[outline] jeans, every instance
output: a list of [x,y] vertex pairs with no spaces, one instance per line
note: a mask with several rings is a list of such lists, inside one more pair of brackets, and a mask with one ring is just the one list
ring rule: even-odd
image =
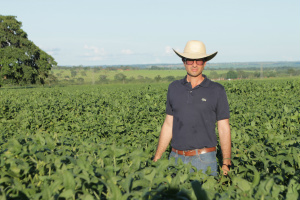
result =
[[[217,166],[216,155],[216,151],[200,154],[193,156],[187,156],[181,155],[172,151],[169,157],[169,159],[174,156],[176,165],[179,158],[186,164],[190,162],[191,162],[192,166],[196,167],[197,170],[202,170],[203,174],[204,173],[206,172],[208,167],[210,166],[211,168],[211,174],[209,175],[217,176]],[[191,173],[192,172],[195,170],[191,169]]]

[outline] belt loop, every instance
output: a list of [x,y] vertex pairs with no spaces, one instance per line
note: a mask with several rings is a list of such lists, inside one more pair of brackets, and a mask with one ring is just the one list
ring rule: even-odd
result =
[[198,153],[198,149],[196,149],[196,155],[200,155]]

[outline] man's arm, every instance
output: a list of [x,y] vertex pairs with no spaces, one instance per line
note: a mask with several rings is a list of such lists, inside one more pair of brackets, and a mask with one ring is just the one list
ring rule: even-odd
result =
[[226,176],[229,170],[228,165],[231,165],[231,135],[230,130],[229,119],[222,119],[224,120],[220,120],[217,122],[218,126],[219,135],[221,147],[223,159],[223,164],[222,168],[224,176],[225,174]]
[[165,151],[169,144],[171,140],[172,136],[173,120],[173,116],[167,114],[164,122],[162,127],[159,139],[159,141],[156,152],[155,156],[153,160],[155,162],[159,159],[160,159],[162,155]]

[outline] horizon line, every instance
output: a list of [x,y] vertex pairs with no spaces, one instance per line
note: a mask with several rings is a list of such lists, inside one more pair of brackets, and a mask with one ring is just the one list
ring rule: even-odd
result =
[[[86,67],[91,67],[108,66],[140,66],[153,65],[151,66],[160,65],[182,65],[182,63],[150,63],[148,64],[115,64],[111,65],[107,64],[101,65],[102,64],[88,65],[81,65],[83,64],[75,65],[56,65],[58,66],[75,67],[73,66],[81,67],[79,66]],[[300,65],[300,60],[298,61],[253,61],[245,62],[214,62],[212,63],[208,62],[207,65],[216,64],[230,64],[234,63],[238,64],[243,63],[299,63]]]

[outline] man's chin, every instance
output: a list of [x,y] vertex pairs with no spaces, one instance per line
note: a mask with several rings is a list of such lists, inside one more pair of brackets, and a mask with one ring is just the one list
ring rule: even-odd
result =
[[195,74],[187,73],[187,74],[192,77],[198,77],[203,74],[201,73],[203,72]]

